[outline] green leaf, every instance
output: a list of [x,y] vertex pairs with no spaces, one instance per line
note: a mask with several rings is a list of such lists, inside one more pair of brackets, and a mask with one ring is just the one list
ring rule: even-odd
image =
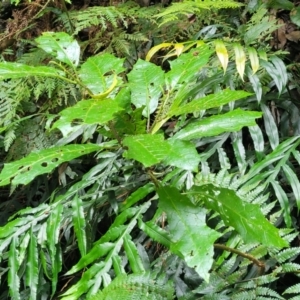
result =
[[175,135],[173,139],[189,140],[198,138],[218,135],[225,132],[232,132],[237,131],[241,129],[245,126],[251,126],[256,125],[255,119],[261,117],[262,113],[258,112],[250,111],[244,111],[240,109],[237,109],[230,112],[220,115],[209,117],[205,119],[194,121],[189,124]]
[[78,73],[81,80],[84,85],[94,94],[100,94],[105,92],[113,85],[115,75],[120,73],[125,70],[123,66],[124,59],[117,58],[110,54],[106,53],[101,55],[88,58],[86,62],[83,63]]
[[205,110],[216,107],[219,107],[223,105],[227,104],[232,101],[234,101],[250,96],[251,94],[244,91],[222,90],[222,91],[209,95],[199,99],[194,100],[188,103],[177,108],[173,109],[168,112],[168,116],[173,116],[173,115],[177,116],[183,114],[193,113],[201,110]]
[[206,65],[209,59],[213,52],[206,44],[202,46],[192,50],[191,52],[180,55],[178,58],[169,62],[171,70],[166,74],[166,80],[169,85],[169,89],[173,89],[177,85],[184,82],[189,82],[198,75],[199,70]]
[[73,145],[62,146],[50,148],[41,150],[41,151],[29,154],[28,156],[17,161],[5,164],[3,169],[0,175],[0,186],[11,184],[15,185],[22,184],[27,184],[33,180],[37,176],[42,174],[49,173],[56,167],[62,163],[73,159],[80,156],[102,149],[97,145],[93,144],[89,144],[79,145],[71,144]]
[[279,9],[290,10],[294,8],[294,6],[293,2],[286,0],[268,0],[267,3],[268,7],[275,8],[275,9]]
[[133,243],[129,234],[126,234],[123,241],[123,246],[126,253],[126,255],[130,264],[131,269],[133,273],[141,273],[145,272],[141,259],[139,255],[135,244]]
[[271,62],[268,62],[262,59],[260,61],[261,66],[265,68],[274,81],[278,89],[279,93],[281,93],[286,85],[287,83],[288,77],[287,73],[286,68],[282,60],[275,56],[274,56],[272,57],[271,58]]
[[135,191],[127,197],[127,199],[123,202],[122,203],[120,207],[120,211],[123,211],[132,206],[140,200],[141,200],[147,196],[150,193],[154,191],[154,186],[152,183],[148,183],[145,185],[140,187]]
[[279,144],[279,134],[278,129],[273,116],[270,110],[265,104],[261,104],[261,108],[263,113],[263,118],[266,130],[266,133],[269,139],[270,143],[272,149],[275,149]]
[[180,194],[176,188],[170,187],[163,187],[158,189],[159,201],[159,206],[167,215],[169,233],[172,240],[170,250],[186,261],[187,265],[195,270],[201,277],[207,281],[209,280],[209,271],[212,265],[214,251],[213,244],[216,239],[220,237],[219,233],[207,227],[205,220],[206,216],[206,210],[196,206],[185,196]]
[[[79,262],[70,269],[66,274],[66,275],[70,275],[77,272],[78,271],[87,266],[91,263],[100,258],[104,256],[110,251],[113,249],[114,245],[113,243],[107,242],[106,243],[98,244],[94,245],[90,251],[83,257],[79,260]],[[123,232],[117,232],[120,234]]]
[[212,209],[218,212],[226,225],[234,227],[241,235],[246,243],[258,242],[269,247],[276,247],[280,248],[288,246],[288,243],[279,236],[279,230],[275,227],[265,218],[260,209],[259,205],[246,202],[239,198],[234,191],[226,188],[221,188],[211,184],[206,184],[208,185],[195,186],[190,190],[196,197],[204,202],[208,208]]
[[150,135],[152,134],[145,134],[143,135],[129,136],[124,139],[123,145],[128,147],[128,150],[124,154],[125,157],[134,159],[142,163],[146,167],[148,167],[158,163],[165,159],[169,152],[171,148],[170,144],[164,140],[163,134]]
[[61,270],[61,265],[60,248],[58,244],[59,240],[59,235],[62,217],[63,210],[63,206],[60,202],[51,212],[51,213],[47,221],[47,230],[46,228],[47,236],[47,242],[49,249],[50,257],[51,261],[52,273],[51,284],[52,282],[52,296],[53,296],[56,290],[56,286],[58,281],[58,274]]
[[133,69],[128,75],[128,84],[131,90],[131,96],[132,102],[137,108],[145,106],[143,113],[144,116],[148,116],[155,111],[158,105],[158,101],[162,93],[163,87],[165,82],[164,79],[164,74],[163,70],[159,67],[149,62],[141,60],[138,60]]
[[219,40],[215,40],[215,48],[216,52],[221,64],[225,74],[228,64],[229,59],[228,52],[223,42],[224,41]]
[[33,300],[37,298],[37,291],[39,275],[39,271],[38,264],[39,266],[38,256],[37,239],[31,227],[30,234],[30,241],[28,249],[28,255],[26,269],[26,286],[30,288],[30,300],[32,299]]
[[298,6],[299,7],[294,7],[290,13],[290,17],[292,22],[298,26],[300,26],[300,7]]
[[85,228],[86,228],[86,223],[85,219],[83,206],[83,202],[80,197],[76,194],[77,195],[73,198],[72,205],[72,218],[74,229],[78,244],[78,246],[81,256],[85,256],[86,255],[87,245],[87,240]]
[[44,32],[41,36],[35,39],[38,45],[38,47],[42,49],[53,56],[58,60],[72,67],[76,67],[78,65],[80,56],[80,47],[77,41],[71,36],[64,32]]
[[151,221],[144,223],[140,218],[139,220],[139,228],[152,238],[152,239],[165,246],[169,248],[171,247],[171,242],[172,244],[171,238],[166,231],[159,227],[155,222]]
[[16,78],[22,78],[30,76],[52,77],[56,78],[60,78],[64,77],[65,73],[61,71],[54,68],[43,66],[29,66],[22,64],[10,62],[1,62],[0,65],[0,80]]
[[298,209],[300,209],[300,183],[297,174],[293,171],[289,165],[285,164],[281,166],[286,176],[288,182],[292,188],[293,192],[297,205]]
[[172,139],[171,139],[167,141],[170,145],[170,152],[169,150],[168,155],[164,160],[165,165],[175,166],[182,169],[187,170],[196,170],[198,169],[198,165],[200,161],[200,157],[193,144],[188,141],[184,141]]
[[20,265],[18,259],[18,253],[19,253],[18,249],[18,245],[17,238],[14,236],[12,239],[8,255],[8,268],[9,266],[8,275],[8,279],[9,293],[11,297],[11,299],[16,300],[22,299],[20,297],[20,279],[18,275],[18,273]]
[[280,184],[275,180],[273,180],[270,182],[273,188],[278,201],[282,209],[284,220],[287,227],[290,228],[292,224],[291,214],[290,207],[289,199],[285,192],[282,188]]
[[62,117],[53,124],[52,129],[59,128],[63,133],[64,127],[72,123],[76,120],[79,124],[104,124],[113,119],[115,114],[123,109],[114,101],[109,99],[101,100],[92,99],[90,100],[83,100],[78,102],[73,106],[63,110],[58,114]]

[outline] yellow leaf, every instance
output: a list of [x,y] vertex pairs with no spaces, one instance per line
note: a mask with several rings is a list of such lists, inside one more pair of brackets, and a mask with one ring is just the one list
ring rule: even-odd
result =
[[107,97],[113,90],[116,86],[118,82],[117,78],[117,74],[114,74],[113,82],[112,83],[110,87],[105,92],[98,94],[95,95],[91,94],[90,96],[94,99],[103,99]]
[[158,45],[157,45],[150,49],[145,59],[146,61],[150,61],[153,55],[160,50],[164,48],[166,48],[170,47],[174,45],[173,43],[162,43]]
[[224,41],[218,40],[215,41],[216,52],[221,64],[225,74],[228,64],[228,59],[229,61],[227,49],[226,48],[223,42]]
[[245,67],[246,58],[245,53],[242,46],[240,44],[236,43],[234,43],[233,46],[235,53],[235,57],[236,67],[239,74],[242,80],[243,80],[243,78]]
[[259,68],[259,61],[257,53],[255,49],[251,47],[249,47],[247,48],[248,52],[250,61],[252,70],[253,72],[253,74],[255,74]]

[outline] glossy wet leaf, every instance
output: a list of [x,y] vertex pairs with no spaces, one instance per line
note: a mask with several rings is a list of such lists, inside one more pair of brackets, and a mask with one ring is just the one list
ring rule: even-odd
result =
[[62,163],[73,159],[80,156],[102,149],[98,145],[92,144],[85,144],[79,145],[71,144],[71,145],[55,147],[41,150],[37,152],[29,154],[28,156],[21,159],[20,160],[5,164],[3,169],[0,175],[0,186],[2,186],[10,184],[14,185],[23,184],[27,184],[33,180],[37,176],[42,174],[49,173],[56,167]]
[[162,187],[158,190],[159,200],[159,207],[167,214],[168,228],[167,228],[172,241],[170,246],[170,250],[184,259],[188,266],[194,269],[201,277],[207,281],[209,280],[209,271],[212,265],[214,251],[213,244],[215,241],[221,234],[209,228],[206,224],[206,210],[195,205],[189,200],[189,198],[181,194],[176,188],[170,187]]
[[128,84],[131,90],[131,101],[137,108],[141,107],[145,107],[143,112],[144,116],[148,116],[155,111],[158,105],[158,101],[162,93],[162,90],[165,82],[164,79],[164,73],[162,69],[158,66],[149,62],[141,60],[138,60],[131,72],[128,75]]
[[169,145],[171,146],[167,156],[164,160],[165,165],[175,166],[182,169],[187,170],[197,170],[199,162],[200,162],[200,157],[193,144],[188,141],[175,140],[171,139],[172,140],[168,140]]
[[211,184],[199,186],[194,186],[189,192],[194,194],[197,199],[203,201],[207,207],[218,212],[226,225],[234,227],[242,237],[246,243],[258,242],[269,247],[276,247],[280,248],[288,246],[288,243],[279,236],[279,230],[268,221],[261,212],[259,205],[246,202],[236,195],[235,191],[225,188],[221,188]]
[[[269,108],[269,107],[264,104],[261,104],[261,108],[263,113],[263,118],[266,130],[266,133],[269,139],[271,147],[274,149],[279,145],[279,135],[278,128],[274,119],[275,116],[272,114]],[[276,112],[276,107],[275,110]]]
[[17,238],[15,235],[12,239],[10,246],[8,260],[8,267],[9,267],[7,280],[8,278],[9,293],[11,297],[11,299],[20,300],[21,300],[19,291],[20,285],[20,279],[18,273],[20,265],[19,261],[18,260],[18,255],[19,251],[18,250]]
[[58,60],[70,66],[76,67],[78,65],[80,56],[80,47],[77,41],[71,36],[64,32],[45,32],[35,40],[40,48],[53,56]]
[[164,140],[163,135],[159,134],[154,135],[148,134],[141,135],[129,136],[124,139],[123,144],[125,146],[129,149],[124,153],[124,157],[134,159],[142,163],[146,167],[151,166],[160,162],[166,158],[171,148],[170,144]]
[[110,54],[106,53],[101,55],[91,57],[86,60],[81,66],[79,72],[79,77],[84,85],[95,95],[99,94],[104,93],[112,86],[116,75],[124,71],[123,62],[124,64],[124,59],[117,58]]
[[262,114],[260,112],[248,111],[244,111],[240,109],[237,109],[230,112],[220,115],[209,117],[205,119],[194,121],[190,123],[176,134],[175,133],[174,139],[189,140],[198,138],[218,135],[225,132],[232,132],[237,131],[241,129],[245,126],[251,126],[256,125],[255,119],[259,118]]
[[72,219],[74,227],[74,231],[77,239],[78,246],[81,256],[82,256],[86,255],[87,245],[86,227],[86,223],[83,206],[83,202],[80,197],[76,194],[72,202]]

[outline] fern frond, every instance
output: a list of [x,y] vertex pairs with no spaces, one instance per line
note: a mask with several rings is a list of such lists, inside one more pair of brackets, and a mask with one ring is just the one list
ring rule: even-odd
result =
[[170,7],[166,8],[163,12],[156,15],[155,18],[162,18],[161,23],[160,21],[160,26],[166,23],[180,19],[183,16],[187,17],[190,14],[200,14],[204,12],[202,11],[214,9],[231,8],[237,8],[241,6],[241,4],[235,1],[228,0],[224,1],[220,0],[205,0],[203,1],[197,0],[193,1],[185,1],[177,3],[173,3]]
[[99,6],[91,7],[84,10],[71,12],[70,15],[71,20],[75,28],[74,34],[78,34],[82,30],[88,27],[101,25],[101,33],[107,30],[110,23],[113,28],[117,28],[121,25],[127,28],[128,24],[125,15],[119,11],[116,7],[112,6],[105,7]]

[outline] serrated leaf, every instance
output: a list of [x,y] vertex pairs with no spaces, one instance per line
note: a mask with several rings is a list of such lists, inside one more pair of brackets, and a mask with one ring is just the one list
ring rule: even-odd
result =
[[169,233],[172,240],[170,250],[184,259],[188,266],[194,269],[201,277],[207,281],[209,280],[209,271],[212,265],[214,251],[213,244],[217,238],[219,238],[221,234],[207,227],[205,220],[206,218],[206,210],[196,206],[185,196],[180,194],[176,188],[170,187],[163,187],[158,189],[159,201],[159,206],[167,215]]
[[246,202],[239,198],[233,190],[218,187],[208,183],[207,185],[195,186],[190,190],[191,193],[195,193],[196,197],[204,202],[208,208],[212,209],[218,212],[226,225],[234,227],[239,232],[246,243],[258,242],[269,247],[276,247],[280,248],[288,246],[288,243],[280,237],[279,230],[268,221],[261,212],[259,205]]
[[164,164],[177,167],[186,170],[196,170],[198,169],[198,165],[200,161],[200,157],[193,144],[188,141],[184,141],[173,139],[171,139],[166,142],[168,142],[170,146],[170,151],[169,149],[168,155],[164,160]]
[[38,256],[37,239],[31,227],[30,234],[30,241],[28,249],[28,255],[26,267],[26,286],[30,288],[30,300],[35,300],[37,297],[37,290],[39,275],[39,269],[38,267],[39,263]]
[[272,61],[273,62],[268,62],[262,59],[260,61],[261,66],[265,68],[269,75],[271,76],[275,83],[278,89],[279,93],[281,93],[286,85],[287,83],[287,78],[288,78],[285,66],[282,61],[278,58],[273,56]]
[[138,60],[133,69],[128,75],[128,84],[131,90],[131,101],[137,108],[145,106],[143,113],[143,115],[147,117],[154,112],[158,105],[158,101],[162,93],[162,89],[164,84],[164,73],[162,69],[158,66],[146,61]]
[[169,248],[170,248],[172,242],[170,237],[167,232],[158,226],[155,222],[151,221],[145,223],[143,222],[139,219],[139,228],[142,230],[154,240],[163,245]]
[[58,60],[72,67],[76,67],[78,65],[80,56],[80,47],[77,41],[71,36],[64,32],[44,32],[43,34],[34,40],[38,43],[38,47],[42,49],[53,56]]
[[56,287],[58,280],[58,274],[61,270],[61,259],[60,248],[58,244],[59,240],[59,235],[62,217],[63,210],[63,206],[60,202],[55,208],[51,210],[51,213],[47,221],[47,226],[46,230],[47,234],[47,242],[49,250],[51,262],[52,272],[51,280],[52,288],[52,297],[56,291]]
[[168,116],[178,115],[197,112],[197,111],[204,110],[216,107],[219,107],[223,105],[227,104],[232,101],[234,101],[250,96],[251,94],[247,92],[243,91],[237,91],[229,90],[227,89],[204,97],[199,99],[194,100],[188,103],[177,108],[173,109],[168,112]]
[[176,134],[175,133],[174,139],[189,140],[198,138],[218,135],[225,132],[232,132],[237,131],[241,129],[245,126],[251,126],[256,125],[255,119],[261,117],[262,114],[260,112],[248,111],[244,111],[240,109],[237,109],[230,112],[220,115],[209,117],[205,119],[194,121],[189,124],[181,130]]
[[79,262],[70,269],[65,275],[69,275],[75,273],[88,265],[98,259],[104,256],[110,251],[112,250],[115,245],[113,243],[107,242],[106,243],[98,244],[94,245],[90,251],[83,257],[79,260]]
[[270,143],[272,149],[275,149],[279,144],[279,134],[278,129],[273,116],[270,110],[266,105],[262,103],[261,105],[261,109],[263,113],[263,118],[266,130],[266,133],[269,139]]
[[127,209],[132,206],[140,200],[141,200],[147,196],[150,193],[154,191],[154,186],[152,183],[148,183],[145,185],[140,187],[135,191],[127,197],[127,199],[123,202],[122,203],[120,207],[120,211],[125,211],[123,210]]
[[22,78],[30,76],[47,77],[61,78],[64,77],[65,73],[64,72],[54,68],[43,66],[29,66],[22,64],[11,62],[1,62],[0,65],[0,80],[15,78]]
[[239,74],[242,80],[243,80],[243,77],[245,68],[246,56],[243,47],[239,44],[234,42],[233,47],[235,53],[235,57],[236,67]]
[[126,234],[123,241],[123,246],[126,253],[126,255],[130,264],[131,269],[133,272],[134,273],[141,273],[145,272],[142,262],[140,258],[135,244],[133,243],[129,234]]
[[79,145],[71,144],[73,145],[60,146],[41,150],[37,152],[29,154],[28,156],[17,161],[5,164],[3,169],[0,175],[0,186],[11,184],[15,185],[22,184],[27,184],[33,180],[37,176],[42,174],[49,173],[56,167],[62,163],[73,159],[80,156],[102,149],[97,145],[93,144],[89,144]]
[[17,239],[14,235],[11,242],[10,247],[8,254],[8,267],[9,265],[8,275],[7,280],[8,278],[9,294],[13,300],[20,300],[20,279],[18,275],[19,267],[20,267],[18,259],[18,255],[19,251],[18,250]]
[[290,228],[292,224],[289,199],[285,192],[280,185],[276,180],[273,180],[270,182],[274,190],[275,194],[283,212],[283,215],[285,223],[288,228]]
[[166,158],[171,148],[170,144],[166,141],[164,139],[162,134],[156,134],[154,135],[148,134],[141,135],[129,136],[124,139],[123,145],[129,148],[124,154],[125,157],[134,159],[142,163],[146,167],[151,166],[160,162]]
[[84,85],[95,95],[99,94],[104,93],[112,86],[115,79],[115,74],[119,74],[125,70],[123,66],[124,59],[117,58],[111,54],[106,53],[101,55],[88,58],[87,61],[82,64],[80,69],[78,73],[81,80]]
[[221,64],[225,74],[228,64],[229,58],[227,50],[222,40],[216,40],[215,43],[215,48],[216,52]]
[[299,210],[300,208],[300,183],[297,174],[293,171],[289,165],[285,164],[281,166],[286,176],[287,180],[292,188],[294,197],[295,197],[296,203]]
[[86,228],[86,223],[85,219],[83,206],[83,202],[80,197],[76,194],[72,202],[72,218],[74,229],[75,234],[77,239],[78,245],[79,250],[82,257],[86,255],[87,245],[87,240],[85,228]]

